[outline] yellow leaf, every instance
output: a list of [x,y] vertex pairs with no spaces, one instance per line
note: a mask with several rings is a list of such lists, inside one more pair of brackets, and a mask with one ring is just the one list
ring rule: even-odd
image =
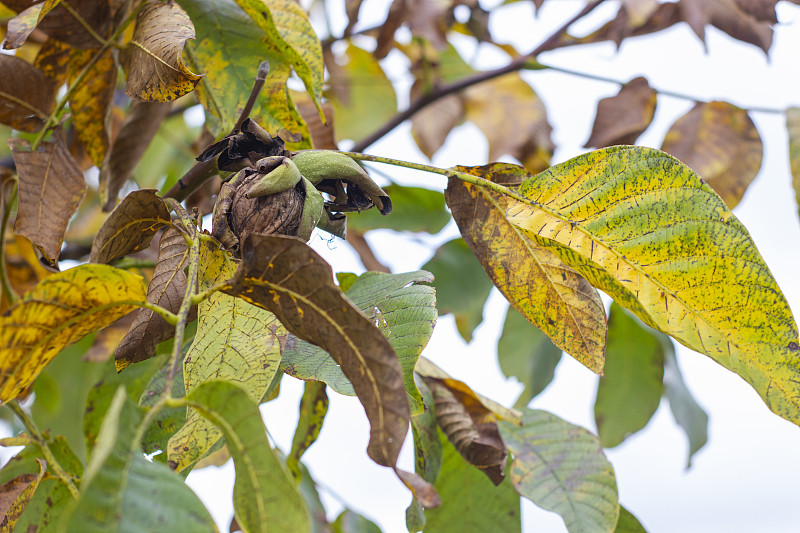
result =
[[[79,138],[91,160],[97,167],[101,167],[110,144],[110,130],[108,126],[113,95],[117,79],[117,66],[109,50],[93,66],[84,80],[70,96],[69,102],[74,125]],[[72,85],[75,79],[96,54],[96,50],[75,50],[71,52],[68,75],[68,82]]]
[[145,301],[146,286],[140,276],[105,265],[85,264],[46,278],[7,311],[0,319],[0,402],[7,402],[22,393],[36,378],[41,371],[62,349],[92,332],[104,328],[134,309]]
[[743,225],[735,217],[711,188],[681,162],[658,150],[635,147],[613,147],[579,156],[527,180],[518,191],[526,200],[509,199],[508,221],[524,230],[536,242],[553,250],[563,261],[653,327],[668,334],[690,348],[705,354],[748,380],[776,413],[800,424],[800,405],[797,382],[800,372],[796,359],[798,331],[789,306]]

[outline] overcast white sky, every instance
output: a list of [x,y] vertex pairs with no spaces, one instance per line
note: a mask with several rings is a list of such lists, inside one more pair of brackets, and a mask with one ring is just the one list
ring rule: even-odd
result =
[[[709,442],[695,458],[691,470],[684,471],[687,443],[664,403],[645,430],[607,453],[616,470],[621,502],[639,518],[650,533],[754,532],[794,533],[800,530],[800,511],[796,501],[800,490],[800,429],[773,415],[745,382],[706,357],[680,347],[678,359],[691,391],[710,415]],[[770,60],[754,46],[739,44],[711,27],[707,28],[708,53],[684,23],[656,35],[628,40],[618,52],[610,43],[557,51],[542,58],[546,63],[627,81],[643,74],[655,88],[691,94],[702,100],[721,99],[738,105],[781,108],[800,105],[800,68],[796,59],[800,44],[800,7],[780,3],[779,20]],[[410,495],[389,470],[373,464],[365,454],[369,427],[358,401],[331,393],[331,408],[319,440],[304,457],[317,481],[334,491],[321,493],[333,518],[341,508],[340,497],[352,508],[378,522],[386,533],[405,532],[404,511]],[[764,142],[763,169],[735,212],[748,229],[796,313],[800,312],[800,284],[797,280],[800,225],[790,181],[784,116],[764,113],[751,114]],[[496,344],[508,304],[495,290],[484,312],[485,320],[469,346],[459,338],[450,317],[442,317],[424,354],[478,391],[510,406],[521,387],[501,375],[496,360]],[[617,93],[619,86],[541,70],[523,74],[546,103],[557,147],[554,164],[581,153],[592,126],[597,100]],[[592,411],[598,377],[567,356],[559,366],[554,383],[530,405],[547,410],[595,432]],[[504,7],[493,20],[495,34],[512,40],[519,50],[531,50],[550,30],[569,18],[584,5],[581,0],[548,0],[535,21],[528,2]],[[427,261],[434,247],[458,235],[454,223],[435,237],[374,232],[367,236],[378,253],[396,272],[415,270]],[[227,530],[231,514],[232,465],[193,473],[188,481],[213,510],[222,530]],[[285,451],[290,446],[302,384],[286,377],[279,399],[263,407],[264,418],[275,442]],[[487,163],[488,148],[479,131],[466,124],[453,132],[433,163],[444,167]],[[691,107],[691,101],[659,96],[656,119],[639,143],[657,148],[670,125]],[[406,125],[367,150],[375,154],[422,162],[428,162],[412,142]],[[364,271],[346,244],[314,238],[313,245],[339,271]],[[542,533],[566,532],[560,516],[523,504],[523,531]],[[445,185],[439,177],[386,167],[397,181],[440,189]],[[365,1],[362,18],[367,26],[383,19],[388,1]],[[478,52],[479,67],[492,69],[508,59],[487,46]],[[585,30],[614,15],[619,2],[609,1],[584,24]],[[407,88],[397,57],[385,62],[390,78]],[[409,436],[401,461],[406,470],[414,468]],[[465,58],[474,57],[474,48],[462,47]],[[342,18],[333,27],[343,27]]]

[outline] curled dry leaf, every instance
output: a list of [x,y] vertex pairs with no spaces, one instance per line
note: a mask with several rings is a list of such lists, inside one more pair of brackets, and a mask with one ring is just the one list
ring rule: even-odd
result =
[[111,149],[106,154],[106,158],[102,164],[99,178],[101,199],[104,210],[110,211],[116,203],[118,193],[127,180],[132,176],[133,172],[159,128],[162,122],[169,112],[171,107],[171,103],[153,102],[142,102],[134,100]]
[[94,238],[90,255],[90,261],[94,263],[108,263],[116,259],[141,250],[149,245],[152,238],[160,228],[171,223],[169,212],[163,200],[159,197],[154,189],[141,189],[130,193],[107,218]]
[[[147,292],[147,301],[165,308],[171,312],[177,313],[186,290],[187,280],[184,270],[188,257],[188,247],[183,236],[177,229],[170,227],[165,230],[160,239],[158,258]],[[130,364],[152,358],[158,344],[174,336],[174,327],[150,309],[140,309],[130,327],[115,351],[115,364],[118,372]],[[196,308],[193,307],[188,320],[192,322],[196,317]]]
[[[555,344],[595,372],[602,373],[606,331],[605,310],[598,293],[582,276],[563,262],[556,254],[532,240],[507,220],[505,214],[508,202],[503,196],[451,177],[446,192],[446,199],[464,238],[494,284],[523,315],[552,339]],[[458,171],[480,176],[499,184],[515,187],[531,175],[516,164],[496,163],[480,167],[455,167]]]
[[738,204],[747,188],[761,169],[763,146],[755,126],[745,110],[721,101],[715,101],[708,103],[699,103],[685,115],[677,120],[667,133],[661,149],[679,159],[700,175],[722,198],[730,209]]
[[482,405],[478,399],[467,386],[454,380],[441,380],[433,378],[424,378],[432,393],[435,405],[437,423],[447,437],[465,459],[485,473],[498,486],[504,478],[507,451],[499,432],[497,421],[492,412]]
[[390,344],[371,321],[346,299],[334,282],[330,266],[301,240],[291,237],[250,234],[242,243],[242,262],[236,271],[230,292],[274,313],[286,328],[300,338],[324,348],[341,366],[364,407],[371,426],[371,433],[368,454],[378,464],[394,467],[407,432],[410,414],[400,362]]
[[55,105],[56,84],[41,71],[17,57],[4,54],[0,54],[0,70],[3,74],[0,78],[0,122],[22,131],[33,132],[39,130]]
[[16,49],[23,45],[28,37],[34,30],[43,17],[58,3],[58,0],[49,0],[41,3],[36,3],[25,9],[15,17],[8,21],[7,31],[3,45],[3,49]]
[[638,77],[624,85],[616,96],[602,99],[598,104],[596,117],[590,138],[586,143],[586,147],[594,146],[598,148],[615,145],[634,144],[636,140],[650,124],[655,113],[657,98],[657,92],[650,87],[645,77]]
[[[44,3],[41,16],[37,15],[38,28],[49,36],[78,49],[98,49],[110,35],[111,23],[111,8],[109,0],[69,0],[69,10],[63,5],[54,5],[59,2],[48,0]],[[20,12],[30,8],[35,0],[5,0],[3,3],[15,11]]]
[[14,228],[17,233],[30,239],[49,263],[53,264],[57,261],[70,217],[76,212],[86,192],[87,187],[82,173],[61,139],[54,142],[43,142],[37,151],[30,151],[30,143],[22,139],[14,138],[8,140],[19,175],[19,190],[18,213]]
[[153,102],[166,102],[174,100],[192,91],[203,76],[192,73],[184,64],[181,56],[186,40],[195,38],[194,26],[186,13],[177,3],[155,3],[145,6],[138,14],[133,37],[129,45],[132,49],[125,92],[130,97],[139,100]]

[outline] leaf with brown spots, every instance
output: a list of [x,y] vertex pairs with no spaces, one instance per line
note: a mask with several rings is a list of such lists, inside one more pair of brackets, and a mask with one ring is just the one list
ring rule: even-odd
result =
[[[437,422],[439,426],[450,441],[467,461],[484,472],[495,485],[499,485],[504,478],[505,467],[507,452],[497,426],[497,420],[492,412],[482,405],[478,399],[467,386],[454,380],[441,380],[433,378],[424,378],[433,395]],[[458,384],[451,389],[450,384]]]
[[756,176],[761,168],[763,146],[755,126],[745,110],[721,101],[715,101],[708,103],[699,103],[685,115],[677,120],[667,133],[661,148],[682,161],[700,175],[722,198],[730,209],[738,204],[747,188]]
[[[110,145],[110,132],[109,125],[112,100],[117,79],[117,65],[109,50],[97,61],[81,84],[70,95],[69,104],[75,129],[89,157],[96,166],[101,167]],[[73,50],[70,58],[67,82],[72,85],[85,66],[93,59],[97,52],[93,50]]]
[[193,91],[203,76],[192,73],[184,64],[181,56],[186,41],[195,38],[195,32],[192,22],[184,10],[176,3],[153,3],[146,6],[138,13],[133,37],[130,43],[131,55],[125,92],[130,97],[139,100],[151,102],[168,102]]
[[242,262],[236,271],[230,292],[248,301],[273,312],[287,329],[298,337],[322,347],[340,364],[364,407],[371,426],[368,454],[378,464],[394,467],[408,429],[410,412],[405,390],[401,365],[392,347],[374,324],[346,298],[334,283],[330,266],[318,255],[299,239],[285,236],[249,234],[244,240],[241,250]]
[[19,190],[18,213],[14,228],[17,233],[30,239],[49,263],[55,264],[58,258],[69,220],[77,210],[86,192],[87,187],[83,175],[61,139],[54,142],[43,142],[37,151],[30,151],[30,143],[22,139],[14,138],[8,140],[19,175]]
[[57,87],[66,82],[68,66],[72,49],[66,44],[54,39],[50,38],[41,47],[34,61],[34,66],[43,72],[47,77],[52,79]]
[[[160,306],[176,314],[184,297],[188,281],[184,271],[188,258],[188,247],[182,233],[170,226],[163,233],[160,240],[158,258],[147,292],[147,301]],[[118,372],[130,364],[139,362],[153,357],[158,344],[174,336],[174,327],[153,311],[148,309],[140,309],[126,334],[117,347],[115,353],[115,364]],[[196,318],[196,307],[193,307],[188,319],[189,323]]]
[[[504,197],[485,188],[475,186],[451,177],[446,192],[447,202],[464,238],[495,285],[524,316],[552,339],[555,344],[595,372],[602,373],[606,331],[605,310],[597,291],[579,274],[563,262],[556,254],[532,240],[507,220],[505,214],[508,204]],[[455,167],[458,171],[481,176],[496,183],[516,187],[531,175],[519,166],[507,163],[495,163],[480,167]]]
[[99,188],[104,210],[109,211],[114,207],[120,190],[132,175],[136,167],[171,108],[171,103],[133,101],[127,115],[111,148],[102,164],[99,179],[100,184]]
[[8,49],[16,49],[23,45],[28,37],[33,31],[41,20],[58,4],[60,0],[47,0],[40,3],[36,3],[25,9],[15,17],[8,22],[8,29],[5,40],[3,44],[3,48]]
[[108,217],[94,238],[89,260],[93,263],[108,263],[116,259],[141,250],[147,247],[155,234],[161,227],[171,224],[170,214],[164,202],[153,189],[141,189],[130,193]]
[[39,474],[23,474],[3,484],[0,488],[0,513],[3,517],[0,527],[3,531],[13,531],[18,520],[26,508],[28,503],[33,496],[39,484],[46,472],[46,461],[36,458],[39,465]]
[[636,140],[650,124],[654,116],[657,102],[657,92],[650,87],[646,79],[642,77],[638,77],[624,85],[618,95],[600,100],[597,107],[597,112],[591,135],[585,147],[595,146],[599,148],[616,145],[634,144]]
[[[69,10],[63,5],[51,6],[57,2],[47,1],[43,12],[49,11],[38,21],[38,28],[49,36],[78,49],[98,49],[110,35],[111,23],[111,9],[109,0],[69,0]],[[4,4],[18,12],[29,9],[37,0],[5,0]]]
[[0,54],[0,70],[3,74],[0,78],[0,122],[11,126],[18,130],[30,132],[39,131],[55,105],[56,84],[41,71],[19,58],[5,54]]

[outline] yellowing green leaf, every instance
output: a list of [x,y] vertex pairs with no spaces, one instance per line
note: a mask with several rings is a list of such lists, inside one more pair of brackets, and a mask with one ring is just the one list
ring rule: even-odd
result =
[[[184,379],[186,391],[190,392],[211,379],[234,382],[255,402],[260,401],[278,369],[281,360],[280,345],[288,333],[272,314],[243,300],[217,291],[198,305],[198,324],[193,343],[184,360]],[[221,436],[221,431],[192,408],[187,414],[186,424],[169,440],[169,458],[177,471],[182,470],[200,458]],[[199,290],[202,291],[233,277],[233,265],[229,253],[205,245],[201,249],[199,280]]]
[[[77,89],[70,94],[69,104],[74,126],[78,136],[92,162],[98,167],[102,165],[110,145],[110,132],[109,125],[112,100],[116,84],[118,67],[109,50],[92,67]],[[71,86],[81,72],[97,53],[97,50],[72,50],[68,72],[68,82]]]
[[505,443],[514,456],[510,471],[510,479],[518,492],[544,509],[556,512],[561,515],[570,533],[610,533],[614,531],[619,511],[617,488],[613,468],[606,458],[597,437],[580,427],[569,423],[545,411],[525,409],[520,426],[504,422],[499,423]]
[[300,472],[299,463],[300,459],[305,452],[318,438],[323,422],[328,410],[329,402],[325,383],[317,381],[310,381],[305,383],[304,390],[300,405],[299,421],[292,442],[292,446],[287,459],[287,466],[296,478],[300,478]]
[[186,40],[195,38],[195,32],[190,18],[177,3],[152,3],[144,6],[138,13],[134,33],[130,44],[131,56],[125,93],[136,100],[163,102],[171,101],[192,91],[203,76],[192,73],[183,62],[181,56]]
[[613,533],[647,533],[643,526],[636,517],[625,508],[620,505],[620,513],[617,525]]
[[39,465],[39,470],[38,474],[23,474],[1,485],[0,486],[0,513],[3,517],[2,522],[2,531],[13,531],[17,522],[32,498],[46,472],[46,461],[37,458],[36,460]]
[[270,67],[265,83],[250,117],[272,134],[280,135],[289,141],[296,135],[304,140],[300,145],[292,145],[297,148],[310,148],[307,128],[288,95],[286,83],[291,73],[291,63],[265,35],[262,29],[232,0],[218,0],[212,3],[202,0],[180,0],[181,4],[191,16],[197,32],[197,40],[186,45],[191,52],[190,59],[195,68],[207,73],[198,88],[198,97],[206,112],[207,126],[215,136],[230,133],[249,97],[260,62],[267,59]]
[[[451,177],[446,192],[447,201],[464,238],[494,284],[523,315],[552,339],[554,344],[597,373],[602,373],[606,328],[604,307],[598,293],[584,278],[564,263],[556,254],[532,240],[506,219],[507,200],[501,195]],[[455,167],[458,171],[481,176],[494,182],[509,186],[517,186],[530,175],[519,166],[505,163],[497,163],[479,167]],[[453,276],[452,272],[442,272],[441,276]]]
[[105,265],[85,264],[51,276],[41,282],[6,312],[0,319],[0,401],[5,402],[19,395],[34,381],[44,367],[64,347],[80,339],[87,334],[107,326],[134,309],[145,300],[145,284],[140,276]]
[[776,413],[800,424],[800,396],[796,382],[800,374],[796,358],[798,331],[789,306],[743,225],[735,217],[711,188],[686,166],[665,153],[653,149],[633,147],[614,147],[582,155],[527,180],[520,189],[523,200],[509,200],[508,219],[540,244],[553,250],[562,260],[649,325],[672,336],[686,346],[706,354],[749,381]]
[[661,149],[679,159],[700,175],[722,198],[730,209],[738,204],[747,188],[759,172],[761,166],[763,146],[760,137],[747,111],[724,102],[716,101],[708,103],[699,103],[685,115],[677,120],[667,133]]

